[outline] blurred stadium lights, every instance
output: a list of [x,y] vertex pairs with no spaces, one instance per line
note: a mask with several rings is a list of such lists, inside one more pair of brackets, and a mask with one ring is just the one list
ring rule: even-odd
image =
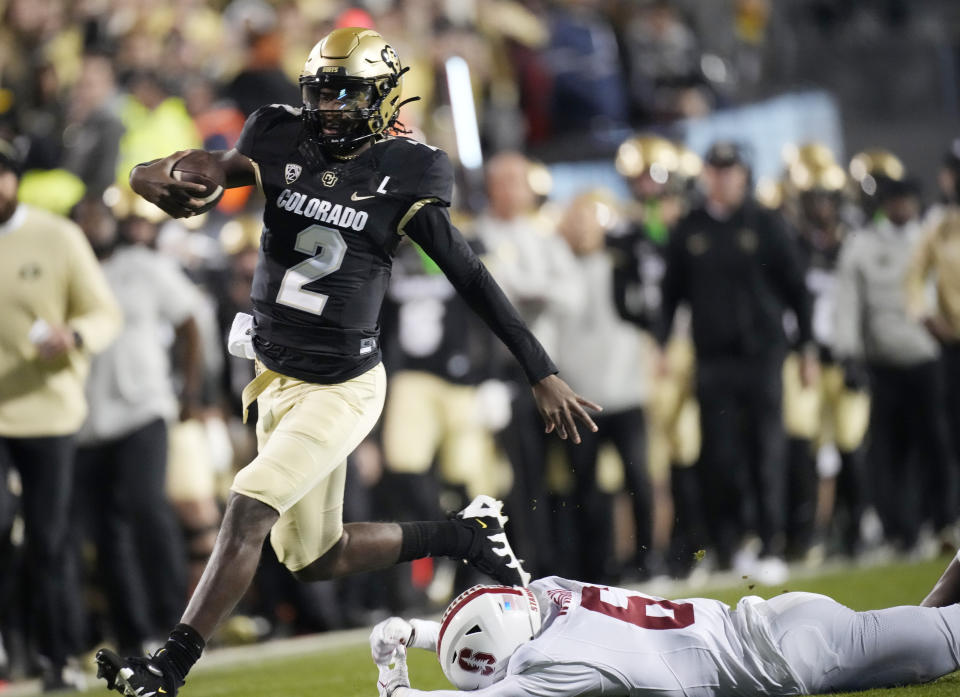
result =
[[468,64],[462,57],[452,56],[446,60],[445,67],[449,94],[453,117],[458,154],[461,165],[468,170],[476,170],[482,166],[483,160],[476,113]]

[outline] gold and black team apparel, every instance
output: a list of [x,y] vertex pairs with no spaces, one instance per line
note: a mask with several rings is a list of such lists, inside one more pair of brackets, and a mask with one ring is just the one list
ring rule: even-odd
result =
[[381,357],[379,320],[395,254],[406,234],[438,265],[464,300],[483,318],[517,358],[532,384],[558,371],[462,236],[451,224],[448,211],[453,179],[450,162],[444,152],[403,137],[386,137],[351,159],[335,159],[303,137],[299,108],[271,104],[249,117],[236,149],[254,162],[266,200],[261,249],[251,291],[254,320],[253,341],[260,375],[244,390],[244,403],[258,399],[258,456],[236,475],[231,490],[267,504],[281,514],[270,535],[278,559],[292,571],[303,569],[328,551],[343,535],[342,513],[346,458],[375,426],[385,402],[386,382]]
[[[272,104],[250,115],[234,151],[211,154],[223,167],[228,187],[258,182],[265,195],[264,230],[251,294],[253,314],[235,320],[233,350],[256,359],[257,375],[242,392],[245,406],[256,397],[258,455],[236,474],[213,555],[181,620],[160,652],[149,658],[123,658],[104,648],[96,654],[100,672],[111,689],[140,694],[164,691],[173,697],[221,619],[230,612],[251,582],[267,533],[279,560],[301,580],[321,580],[429,556],[448,556],[469,561],[509,585],[525,585],[528,575],[505,544],[499,501],[479,497],[457,520],[402,523],[358,522],[345,529],[342,515],[347,457],[372,430],[383,408],[386,380],[379,342],[379,318],[394,254],[406,233],[439,265],[456,289],[515,353],[530,379],[547,428],[579,441],[572,416],[595,429],[583,407],[599,408],[552,374],[557,371],[448,219],[453,170],[444,153],[414,141],[388,135],[398,129],[402,77],[405,72],[394,49],[372,30],[348,26],[331,32],[312,48],[300,77],[302,108]],[[180,152],[132,171],[131,188],[178,218],[196,214],[213,204],[190,196],[198,188],[171,175]],[[474,515],[486,518],[474,525]]]
[[[468,307],[436,264],[415,244],[401,246],[397,253],[382,315],[384,342],[382,348],[390,372],[411,371],[431,374],[456,385],[477,386],[496,371],[494,337]],[[468,244],[476,255],[483,257],[485,249],[479,238],[468,238]]]
[[[383,313],[384,356],[389,372],[390,388],[384,411],[381,437],[385,468],[392,474],[391,491],[399,493],[383,503],[392,508],[383,512],[399,519],[415,516],[429,518],[436,509],[435,487],[429,485],[435,475],[446,485],[465,486],[469,498],[482,492],[492,496],[503,492],[505,462],[498,452],[490,420],[478,413],[481,392],[479,384],[495,375],[497,352],[494,345],[497,340],[469,308],[437,266],[416,245],[408,244],[398,250]],[[484,245],[475,237],[468,242],[475,253],[482,254]]]
[[[64,594],[63,574],[67,563],[67,536],[71,503],[76,434],[87,413],[84,386],[91,352],[101,351],[117,335],[123,318],[90,247],[79,227],[62,217],[20,203],[0,226],[0,449],[0,530],[9,531],[16,514],[22,517],[28,542],[18,563],[0,552],[0,576],[28,578],[24,598],[36,651],[46,659],[41,667],[44,690],[66,688],[62,672],[67,656],[65,617],[71,615],[71,594]],[[36,343],[38,319],[53,327],[66,327],[75,332],[77,346],[49,360],[40,357]],[[17,471],[22,486],[18,500],[5,490],[10,471]],[[0,140],[0,177],[9,177],[10,161],[3,158],[4,141]],[[7,211],[8,178],[0,202]]]
[[[910,315],[922,321],[940,342],[942,374],[945,383],[946,415],[955,461],[960,458],[960,207],[955,203],[946,207],[941,219],[925,229],[914,250],[906,278],[908,309]],[[960,192],[960,160],[955,158],[947,161],[953,172],[957,188]],[[928,289],[931,278],[935,284],[936,302],[931,306]]]
[[[119,308],[90,247],[79,228],[68,219],[19,203],[11,219],[0,225],[0,304],[3,308],[3,319],[0,323],[0,437],[16,438],[73,434],[80,428],[87,413],[84,384],[89,368],[89,355],[105,348],[119,332],[122,320]],[[29,334],[38,319],[52,325],[68,325],[78,334],[82,345],[54,361],[41,361]]]
[[301,138],[300,109],[273,104],[256,111],[248,120],[235,149],[256,163],[266,202],[260,259],[253,282],[252,294],[256,353],[267,368],[284,375],[319,384],[339,383],[363,374],[381,362],[379,316],[395,252],[404,235],[409,236],[436,262],[470,306],[484,319],[517,358],[532,384],[558,370],[523,323],[473,251],[450,223],[448,211],[453,183],[452,167],[445,152],[403,137],[385,137],[352,159],[334,159]]
[[[860,448],[869,424],[869,399],[865,386],[855,377],[863,372],[836,360],[833,350],[836,309],[837,264],[842,243],[849,230],[843,222],[836,222],[832,228],[804,218],[800,222],[797,245],[804,268],[806,284],[811,300],[811,331],[819,354],[821,371],[809,385],[804,386],[800,378],[799,355],[792,353],[785,360],[782,374],[784,389],[783,403],[784,423],[788,438],[789,498],[787,521],[788,552],[792,555],[802,555],[812,545],[818,522],[822,525],[825,519],[816,522],[818,492],[824,486],[835,486],[835,502],[850,512],[839,523],[844,548],[852,552],[859,538],[859,522],[866,503],[863,465]],[[829,475],[818,473],[818,460],[828,468],[833,468],[836,473]],[[832,480],[822,485],[821,479]]]
[[801,262],[783,223],[777,214],[747,203],[726,220],[716,220],[703,206],[691,212],[671,235],[666,252],[667,267],[662,286],[662,314],[665,321],[660,330],[661,344],[667,340],[670,322],[680,301],[691,303],[692,329],[697,358],[747,357],[787,348],[782,319],[785,308],[793,310],[797,318],[797,342],[804,346],[812,340],[811,302],[805,287]]
[[665,346],[676,309],[683,300],[689,304],[696,359],[696,383],[703,447],[697,464],[706,520],[721,568],[728,567],[744,533],[752,529],[762,538],[762,556],[779,557],[783,552],[785,481],[783,470],[785,444],[781,406],[781,373],[787,342],[783,326],[784,310],[791,309],[797,318],[799,343],[806,346],[812,339],[810,302],[797,252],[781,218],[747,200],[727,217],[714,217],[705,205],[692,210],[669,236],[663,284],[663,322],[656,338]]

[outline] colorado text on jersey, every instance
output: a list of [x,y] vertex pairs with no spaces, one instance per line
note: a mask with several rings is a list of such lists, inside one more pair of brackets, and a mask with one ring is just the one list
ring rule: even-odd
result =
[[358,211],[351,207],[338,204],[332,204],[328,201],[312,197],[283,188],[276,202],[277,207],[296,214],[329,224],[360,231],[365,227],[369,214],[363,211]]

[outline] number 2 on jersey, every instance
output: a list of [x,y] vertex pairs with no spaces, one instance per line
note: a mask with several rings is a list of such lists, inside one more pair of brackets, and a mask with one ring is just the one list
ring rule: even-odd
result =
[[659,600],[639,595],[627,594],[596,586],[585,586],[582,591],[581,607],[642,628],[655,630],[686,628],[695,622],[693,605],[689,603],[677,603],[667,600]]
[[340,267],[347,250],[347,246],[341,234],[338,230],[317,225],[311,225],[300,232],[296,237],[295,250],[311,257],[291,267],[287,270],[281,283],[276,302],[321,316],[329,296],[315,291],[305,290],[304,286],[337,271]]

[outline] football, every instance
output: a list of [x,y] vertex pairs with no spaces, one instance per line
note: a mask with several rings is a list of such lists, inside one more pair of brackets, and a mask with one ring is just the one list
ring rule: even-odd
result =
[[208,210],[218,202],[224,191],[225,175],[223,168],[214,156],[204,150],[193,150],[175,163],[170,174],[179,181],[201,184],[206,187],[202,194],[196,194],[195,197],[205,201],[204,210]]

